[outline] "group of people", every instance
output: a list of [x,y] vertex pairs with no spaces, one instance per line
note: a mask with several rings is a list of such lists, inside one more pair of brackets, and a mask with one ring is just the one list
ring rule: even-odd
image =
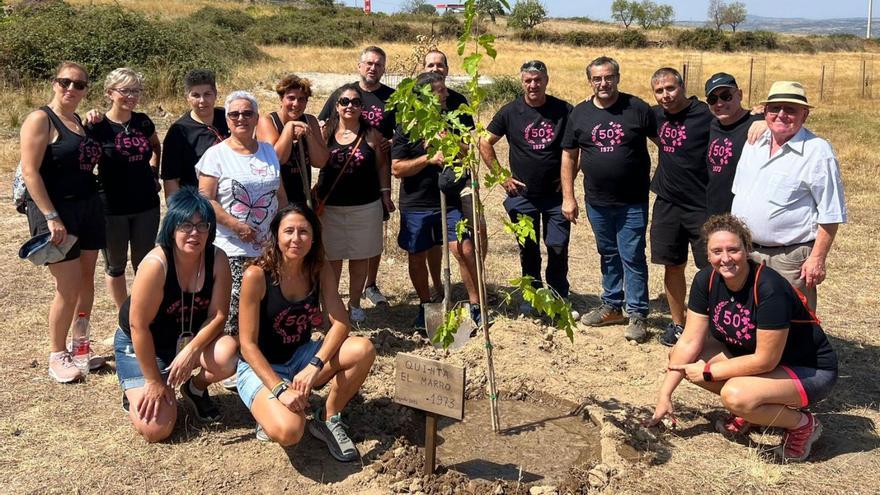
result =
[[[194,69],[183,82],[190,109],[170,127],[161,143],[150,117],[134,111],[144,88],[143,76],[125,67],[109,73],[103,86],[110,110],[88,113],[84,123],[75,112],[90,82],[84,67],[66,61],[55,73],[52,102],[27,117],[20,133],[30,235],[46,234],[58,245],[70,234],[78,237],[63,261],[48,265],[57,285],[49,316],[50,343],[49,374],[60,383],[76,380],[81,372],[72,363],[64,341],[74,313],[91,313],[96,252],[103,249],[108,289],[120,313],[114,345],[118,373],[131,423],[150,442],[168,437],[176,421],[175,388],[204,421],[220,417],[206,389],[219,380],[236,389],[258,423],[257,436],[287,445],[297,443],[307,427],[341,461],[353,460],[358,454],[341,421],[341,411],[365,380],[376,354],[369,340],[349,335],[350,327],[367,319],[361,300],[380,306],[389,304],[376,283],[383,246],[383,221],[399,209],[398,245],[408,253],[409,274],[420,304],[414,327],[425,329],[424,305],[441,297],[440,259],[444,243],[457,258],[473,321],[481,318],[476,278],[477,252],[474,221],[484,224],[466,177],[455,178],[441,153],[430,154],[423,142],[411,140],[386,103],[394,90],[381,83],[387,55],[372,45],[359,54],[359,80],[335,90],[318,116],[306,114],[311,82],[292,74],[277,82],[278,110],[261,114],[255,96],[242,90],[230,93],[220,109],[213,72]],[[664,283],[672,319],[659,341],[674,347],[652,425],[672,413],[671,393],[683,378],[719,394],[732,416],[717,426],[725,433],[744,433],[752,423],[787,428],[779,456],[802,461],[822,429],[817,419],[801,409],[827,396],[837,377],[837,360],[815,316],[815,287],[825,278],[825,258],[846,211],[838,163],[828,143],[802,127],[811,107],[799,82],[776,82],[757,115],[742,107],[742,93],[732,75],[718,72],[705,82],[706,102],[687,96],[681,75],[673,68],[659,68],[650,80],[657,106],[618,90],[620,67],[612,57],[598,57],[585,68],[592,96],[575,106],[548,94],[549,70],[541,60],[527,61],[519,70],[524,95],[503,106],[493,117],[477,150],[486,164],[498,162],[495,145],[504,136],[509,146],[510,178],[504,182],[504,207],[512,221],[529,216],[548,253],[543,277],[540,243],[528,239],[520,248],[521,273],[569,298],[568,246],[579,212],[573,184],[579,170],[584,173],[585,209],[597,243],[602,275],[602,303],[580,320],[589,327],[627,323],[623,337],[641,343],[647,338],[648,292],[647,245],[649,189],[656,194],[650,229],[652,262],[665,266]],[[444,53],[431,50],[415,86],[429,87],[447,112],[468,102],[445,84],[449,66]],[[331,383],[325,404],[307,422],[310,390]],[[698,269],[686,306],[685,271],[689,245]],[[338,292],[344,259],[348,260],[349,294],[347,308]],[[129,295],[124,275],[130,247],[135,278]],[[659,164],[652,179],[648,139],[659,147]],[[397,203],[391,198],[391,176],[401,179]],[[168,209],[160,223],[159,192],[164,189]],[[470,220],[463,236],[455,228],[462,218]],[[312,167],[320,170],[313,189]],[[519,310],[534,312],[526,301]]]

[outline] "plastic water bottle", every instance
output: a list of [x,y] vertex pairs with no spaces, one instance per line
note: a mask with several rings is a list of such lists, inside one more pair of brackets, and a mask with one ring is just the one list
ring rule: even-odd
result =
[[89,363],[91,354],[90,350],[89,331],[89,318],[83,311],[77,315],[71,329],[71,339],[70,351],[72,355],[73,362],[80,371],[84,380],[87,376],[89,371]]

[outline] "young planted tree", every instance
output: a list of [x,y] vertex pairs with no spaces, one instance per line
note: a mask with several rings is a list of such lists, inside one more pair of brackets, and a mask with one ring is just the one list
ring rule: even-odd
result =
[[[481,185],[488,189],[496,188],[510,177],[510,173],[496,162],[490,164],[487,171],[481,172],[481,161],[478,151],[478,140],[487,136],[485,126],[480,122],[477,110],[486,97],[486,92],[479,84],[479,67],[484,57],[496,58],[497,52],[494,45],[495,38],[492,34],[473,35],[474,23],[477,17],[476,0],[465,0],[464,31],[458,41],[457,51],[459,56],[464,56],[463,66],[469,77],[465,89],[470,103],[448,113],[442,110],[438,99],[429,86],[416,90],[414,78],[407,78],[402,81],[388,103],[395,108],[397,118],[412,141],[423,141],[431,157],[441,151],[446,167],[452,167],[457,177],[469,175],[473,192],[474,216],[455,226],[460,238],[467,224],[473,225],[474,239],[480,239],[481,223],[478,219],[484,214],[481,199]],[[524,299],[533,303],[535,309],[551,318],[558,328],[562,329],[572,341],[575,322],[571,310],[571,304],[545,287],[534,288],[529,277],[520,277],[509,282],[521,292]],[[492,427],[495,432],[500,430],[492,353],[493,349],[487,325],[486,282],[481,243],[475,242],[477,265],[477,281],[481,313],[480,326],[486,352]],[[464,307],[447,312],[444,324],[436,330],[434,341],[449,347],[462,319],[470,317]],[[522,243],[527,238],[535,238],[534,226],[523,218],[515,223],[504,217],[505,229],[514,233]],[[476,125],[472,130],[460,122],[463,114],[469,115]],[[465,57],[465,50],[469,45],[472,49]],[[499,0],[504,6],[509,8],[505,0]]]
[[635,21],[639,11],[639,2],[635,1],[621,0],[614,0],[611,6],[611,15],[612,19],[622,23],[626,29]]
[[508,21],[508,25],[514,29],[527,30],[533,28],[545,20],[547,16],[546,10],[543,4],[538,0],[518,0],[511,11]]

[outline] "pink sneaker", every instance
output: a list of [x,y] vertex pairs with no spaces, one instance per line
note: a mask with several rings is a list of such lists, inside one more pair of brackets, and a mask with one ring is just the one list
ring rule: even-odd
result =
[[801,427],[787,430],[784,434],[782,443],[774,449],[774,454],[781,460],[785,462],[802,462],[809,456],[813,443],[820,437],[823,428],[820,422],[811,413],[805,412],[807,419],[807,423]]
[[738,435],[745,435],[749,432],[751,424],[741,417],[731,414],[726,419],[717,419],[714,425],[716,430],[723,435],[730,437]]
[[81,373],[78,368],[74,365],[71,355],[65,351],[50,354],[49,358],[48,375],[60,383],[68,383],[81,378]]

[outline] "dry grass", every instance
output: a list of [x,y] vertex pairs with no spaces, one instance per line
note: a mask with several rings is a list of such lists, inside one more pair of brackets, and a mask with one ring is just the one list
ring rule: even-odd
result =
[[[27,235],[25,218],[11,211],[8,192],[0,196],[0,242],[8,256],[0,258],[0,269],[5,275],[0,301],[5,310],[0,317],[0,372],[9,385],[0,391],[0,468],[3,472],[1,493],[85,492],[201,493],[301,491],[307,493],[358,493],[384,491],[393,480],[368,476],[358,465],[340,470],[313,441],[291,452],[257,442],[252,438],[252,420],[235,397],[216,390],[228,419],[223,425],[205,428],[183,420],[171,443],[147,445],[137,438],[118,409],[118,390],[113,374],[98,375],[86,385],[57,386],[45,376],[46,310],[52,293],[49,272],[21,262],[12,254]],[[807,125],[831,141],[840,157],[851,221],[840,230],[828,263],[829,277],[821,287],[820,314],[840,356],[842,374],[835,395],[817,408],[827,428],[813,463],[785,466],[771,464],[758,452],[779,439],[775,433],[753,434],[750,444],[732,443],[711,432],[710,421],[720,414],[719,405],[702,392],[683,385],[675,398],[683,428],[644,450],[654,461],[635,465],[608,491],[618,493],[880,493],[878,441],[878,324],[876,291],[880,277],[872,262],[880,251],[880,210],[876,199],[880,190],[880,104],[858,98],[858,54],[760,55],[766,62],[765,84],[781,78],[802,80],[814,98],[821,63],[836,60],[834,104],[820,103]],[[525,383],[568,400],[614,401],[636,420],[648,413],[665,363],[666,349],[653,342],[639,347],[624,345],[618,327],[578,333],[574,346],[559,343],[551,352],[536,351],[541,332],[530,322],[500,317],[494,328],[496,367],[503,390]],[[683,60],[702,60],[702,78],[722,69],[733,73],[741,82],[748,81],[748,54],[692,54],[675,50],[589,50],[558,46],[521,46],[501,40],[498,60],[485,65],[488,75],[512,74],[525,59],[542,58],[551,68],[550,92],[574,102],[587,95],[583,69],[589,59],[604,53],[615,57],[622,63],[622,90],[650,99],[648,82],[651,72],[661,65],[681,66]],[[353,72],[358,51],[320,48],[264,47],[276,59],[239,70],[222,92],[240,88],[256,89],[263,103],[274,107],[275,99],[265,88],[284,71]],[[595,303],[601,280],[591,229],[580,224],[573,230],[571,276],[575,304],[582,310]],[[0,168],[7,178],[18,157],[17,127],[24,115],[49,96],[40,88],[24,93],[0,92]],[[413,317],[412,296],[402,255],[392,243],[381,273],[381,283],[394,305],[388,314],[369,313],[374,324],[399,329]],[[517,271],[516,246],[500,229],[501,195],[496,191],[486,197],[492,248],[487,264],[490,284],[501,286]],[[369,404],[388,396],[392,354],[381,355],[363,393]],[[93,327],[98,339],[111,335],[116,317],[98,275]],[[158,120],[161,133],[183,108],[183,101],[144,101],[146,112],[157,116],[160,105],[168,114]],[[650,295],[656,299],[662,290],[662,271],[650,266]],[[651,324],[659,325],[666,316],[662,303],[654,299]],[[367,434],[360,448],[382,448],[386,439]],[[409,45],[385,45],[391,59],[409,54]],[[155,10],[163,8],[164,2],[121,2]],[[361,415],[350,418],[353,425],[369,423],[374,417]],[[451,55],[452,73],[461,73],[460,58]],[[310,111],[318,112],[324,95],[314,97]],[[473,345],[465,353],[478,359],[481,351]],[[454,54],[451,42],[440,47]]]

